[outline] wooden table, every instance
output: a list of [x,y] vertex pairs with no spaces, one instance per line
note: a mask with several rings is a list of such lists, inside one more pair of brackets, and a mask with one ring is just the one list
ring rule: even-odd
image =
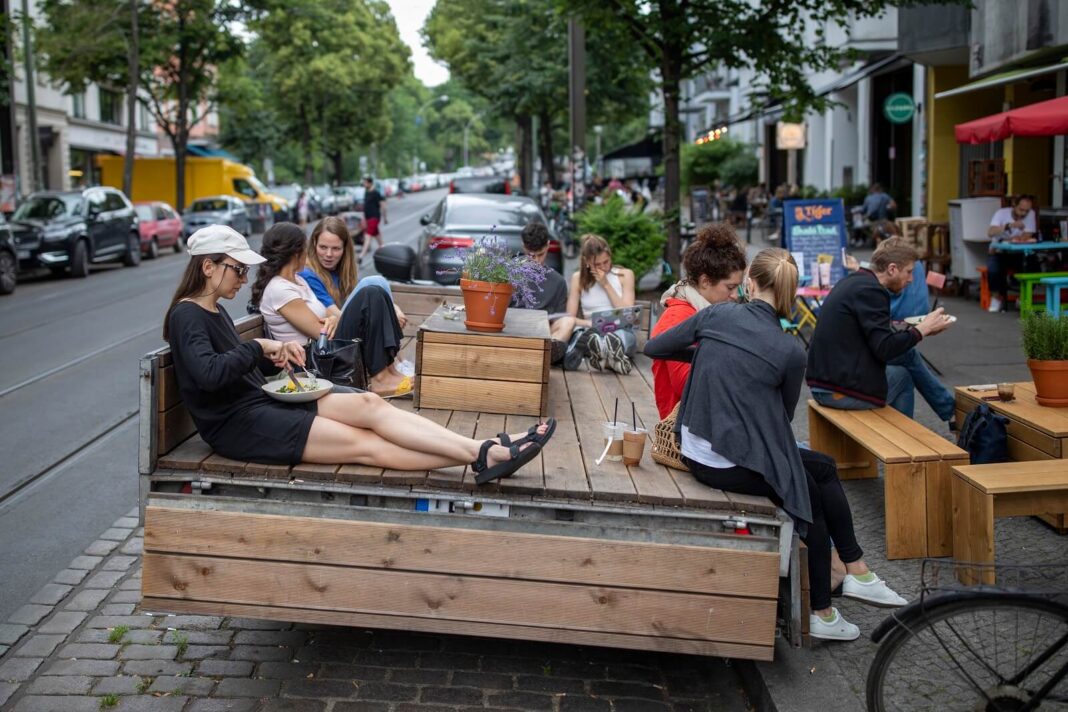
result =
[[548,415],[550,353],[550,334],[547,311],[509,308],[505,316],[504,330],[494,333],[469,331],[464,324],[464,313],[441,305],[427,318],[418,331],[416,353],[415,399],[417,407],[521,415]]
[[[959,426],[963,424],[964,418],[983,402],[987,403],[993,411],[1008,418],[1007,426],[1009,455],[1012,460],[1022,462],[1055,459],[1068,460],[1068,408],[1055,408],[1039,405],[1035,398],[1034,382],[1015,382],[1015,400],[1008,402],[997,400],[983,400],[983,397],[997,396],[996,390],[976,392],[969,391],[964,387],[956,387],[956,419]],[[1068,525],[1064,512],[1039,516],[1062,533],[1068,532]]]

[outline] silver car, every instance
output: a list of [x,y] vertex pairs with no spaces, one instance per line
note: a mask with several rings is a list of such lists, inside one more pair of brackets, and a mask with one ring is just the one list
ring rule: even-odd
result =
[[[543,212],[533,200],[524,196],[493,194],[451,194],[443,198],[433,210],[420,218],[424,228],[421,234],[416,272],[418,277],[444,284],[459,284],[462,250],[472,246],[478,238],[493,234],[505,240],[509,250],[517,254],[522,252],[521,232],[526,225],[533,222],[547,224]],[[563,262],[560,243],[550,229],[549,251],[545,265],[563,274]]]
[[240,200],[231,196],[221,195],[196,199],[186,210],[183,214],[184,230],[186,238],[201,227],[214,224],[227,225],[248,238],[251,232],[249,217],[244,203]]

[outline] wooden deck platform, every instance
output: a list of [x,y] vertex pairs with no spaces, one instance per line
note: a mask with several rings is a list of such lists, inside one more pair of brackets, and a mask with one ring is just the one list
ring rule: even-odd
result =
[[[194,433],[175,390],[168,353],[156,353],[142,361],[142,505],[145,516],[143,607],[152,610],[513,638],[771,660],[777,627],[800,645],[807,616],[797,539],[789,519],[766,499],[724,493],[701,485],[689,474],[657,465],[647,453],[638,466],[596,460],[603,447],[601,422],[610,419],[618,397],[620,420],[630,421],[633,401],[639,424],[650,430],[658,419],[652,393],[651,362],[640,355],[632,374],[551,369],[548,413],[558,420],[557,432],[540,456],[512,477],[478,488],[468,465],[415,473],[354,465],[281,467],[234,461],[216,454]],[[480,439],[528,429],[536,417],[424,409],[417,412],[455,431]],[[417,295],[429,314],[440,296]],[[736,535],[733,523],[746,519],[752,535]],[[248,339],[255,334],[255,323],[242,321]],[[397,408],[415,409],[412,401],[392,401]],[[404,354],[415,360],[411,333]]]

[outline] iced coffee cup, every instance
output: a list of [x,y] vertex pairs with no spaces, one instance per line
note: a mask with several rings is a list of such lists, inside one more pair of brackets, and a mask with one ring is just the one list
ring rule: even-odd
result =
[[638,465],[643,457],[647,438],[647,433],[645,429],[639,428],[632,430],[628,430],[623,433],[623,444],[622,459],[624,464],[629,466]]

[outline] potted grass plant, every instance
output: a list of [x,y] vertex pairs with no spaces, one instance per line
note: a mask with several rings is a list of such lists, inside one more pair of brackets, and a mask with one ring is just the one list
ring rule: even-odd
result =
[[474,246],[463,251],[460,285],[464,300],[466,316],[465,326],[472,331],[495,332],[503,331],[506,312],[514,294],[518,304],[526,308],[532,308],[536,302],[535,290],[545,279],[546,267],[523,256],[514,255],[507,247],[505,240],[495,235],[489,235],[479,239]]
[[1022,335],[1024,351],[1028,359],[1028,365],[1035,383],[1036,399],[1040,405],[1056,407],[1068,407],[1068,314],[1056,319],[1043,311],[1032,311],[1024,316],[1022,322]]

